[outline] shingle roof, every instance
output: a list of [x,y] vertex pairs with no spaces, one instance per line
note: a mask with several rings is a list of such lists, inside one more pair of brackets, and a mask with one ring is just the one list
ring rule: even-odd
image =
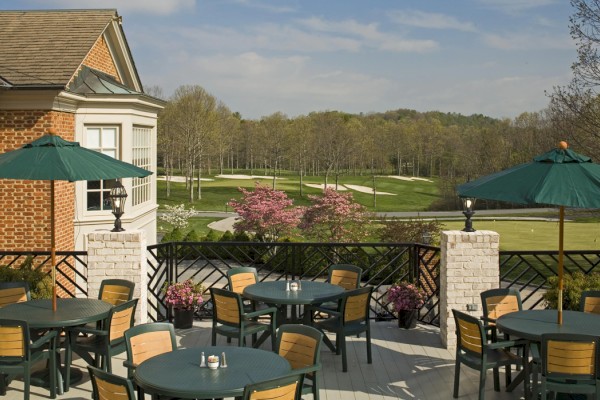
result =
[[4,80],[14,86],[29,85],[33,86],[44,85],[66,85],[97,40],[112,20],[118,16],[115,9],[109,10],[55,10],[25,11],[0,11],[0,81]]

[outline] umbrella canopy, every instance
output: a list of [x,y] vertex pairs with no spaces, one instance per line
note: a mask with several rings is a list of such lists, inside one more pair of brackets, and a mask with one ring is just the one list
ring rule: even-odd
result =
[[19,149],[0,154],[0,179],[43,180],[51,181],[50,201],[51,215],[51,254],[53,289],[53,310],[56,311],[56,288],[55,233],[54,180],[68,181],[116,179],[130,177],[145,177],[153,173],[146,170],[92,150],[81,147],[78,142],[70,142],[50,133],[26,145]]
[[478,179],[458,186],[457,190],[460,197],[503,201],[529,205],[543,204],[560,206],[559,231],[559,252],[558,273],[559,277],[558,324],[562,324],[562,305],[564,244],[564,207],[585,208],[600,208],[600,165],[592,162],[591,158],[569,150],[566,142],[561,142],[560,147],[534,158],[532,162],[519,165]]
[[78,142],[71,142],[54,135],[44,135],[44,136],[18,149],[0,155],[0,178],[31,180],[57,180],[68,181],[113,179],[129,177],[144,177],[153,173],[146,170],[95,151],[81,147]]

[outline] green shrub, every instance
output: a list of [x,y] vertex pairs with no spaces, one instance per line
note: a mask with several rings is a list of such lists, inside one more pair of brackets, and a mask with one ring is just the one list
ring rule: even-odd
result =
[[217,233],[213,230],[211,228],[203,239],[203,241],[214,242],[218,240],[218,237]]
[[183,239],[184,242],[199,242],[200,240],[200,239],[197,233],[193,228],[192,230],[187,233]]
[[32,299],[47,298],[51,298],[52,294],[52,278],[46,273],[33,267],[32,257],[28,257],[20,267],[14,268],[7,266],[0,266],[0,282],[26,281],[29,285]]
[[[593,273],[586,275],[578,271],[571,274],[564,273],[563,304],[563,310],[573,310],[578,311],[580,308],[580,300],[582,292],[588,290],[600,290],[600,273]],[[558,309],[558,276],[554,276],[547,279],[550,287],[545,294],[544,298],[547,308],[554,309]]]

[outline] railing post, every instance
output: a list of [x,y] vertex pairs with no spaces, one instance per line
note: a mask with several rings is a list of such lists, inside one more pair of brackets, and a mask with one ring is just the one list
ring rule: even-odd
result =
[[[167,258],[166,267],[167,265],[166,272],[167,272],[166,281],[169,285],[174,281],[173,276],[174,278],[173,270],[175,253],[174,246],[173,242],[169,242],[167,249]],[[173,322],[173,317],[171,307],[166,306],[166,314],[168,321]]]

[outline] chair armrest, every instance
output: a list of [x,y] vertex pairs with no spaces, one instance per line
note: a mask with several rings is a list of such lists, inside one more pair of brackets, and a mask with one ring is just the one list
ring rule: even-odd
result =
[[264,309],[247,313],[244,313],[243,316],[244,318],[249,319],[257,317],[268,314],[272,314],[273,315],[277,312],[277,308],[275,307],[269,307]]
[[123,362],[123,366],[130,370],[137,368],[138,364],[133,363],[128,360],[124,360]]
[[490,343],[486,344],[486,347],[490,349],[499,349],[511,347],[525,346],[528,342],[527,340],[519,339],[517,340],[511,340],[498,342]]
[[102,336],[106,336],[110,333],[106,330],[100,330],[98,329],[82,326],[80,327],[76,327],[69,329],[70,332],[91,334]]
[[342,313],[338,311],[334,311],[334,310],[317,306],[311,306],[310,309],[312,311],[322,312],[337,317],[341,316]]
[[538,343],[534,342],[533,341],[530,345],[530,350],[532,357],[533,361],[539,363],[541,359],[541,356],[539,347]]
[[58,336],[58,332],[53,330],[54,331],[49,331],[45,334],[33,342],[30,346],[31,348],[35,349],[39,348],[44,344],[57,337]]

